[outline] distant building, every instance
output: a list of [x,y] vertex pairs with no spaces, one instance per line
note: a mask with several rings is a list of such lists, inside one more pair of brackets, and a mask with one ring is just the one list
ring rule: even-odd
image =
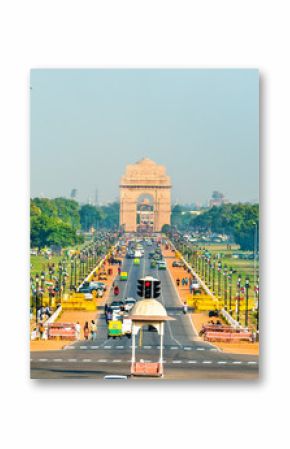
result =
[[209,207],[218,206],[220,206],[224,204],[229,203],[229,202],[221,192],[215,191],[214,191],[210,200],[209,201]]

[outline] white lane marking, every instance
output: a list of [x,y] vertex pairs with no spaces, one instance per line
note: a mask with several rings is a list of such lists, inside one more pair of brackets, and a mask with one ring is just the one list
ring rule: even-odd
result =
[[102,363],[106,363],[107,361],[107,359],[98,359],[98,362]]
[[231,363],[236,364],[242,364],[242,362],[240,361],[234,361]]
[[202,351],[206,350],[204,348],[198,347],[197,346],[196,350]]
[[93,360],[91,359],[84,359],[81,361],[87,363],[85,362],[90,362]]
[[100,347],[98,346],[91,346],[91,349],[98,349]]
[[172,346],[171,345],[170,349],[174,350],[179,348],[176,346]]
[[87,346],[80,346],[80,349],[87,349]]
[[55,362],[62,362],[63,360],[64,359],[57,358],[52,360]]
[[187,350],[191,350],[191,347],[185,347],[182,349]]
[[63,349],[68,350],[76,349],[76,347],[74,346],[65,346],[66,347]]
[[123,346],[116,346],[117,349],[123,349],[125,347]]
[[113,347],[111,346],[104,346],[104,349],[111,349]]
[[68,359],[68,362],[77,362],[77,359]]
[[226,364],[229,362],[225,361],[219,361],[216,363],[221,364]]
[[193,364],[199,363],[195,360],[190,360],[186,363]]
[[117,363],[122,361],[119,359],[115,359],[114,358],[113,363]]
[[178,360],[173,360],[172,363],[177,364],[182,363],[182,361]]
[[254,364],[253,365],[258,363],[255,361],[249,361],[246,363],[250,364]]
[[144,349],[151,349],[153,347],[151,346],[144,346]]
[[213,349],[210,349],[210,351],[214,351],[217,352],[219,350],[215,348],[211,348]]
[[44,362],[48,361],[48,359],[44,358],[40,358],[39,360],[40,362]]
[[211,361],[204,361],[201,363],[206,364],[210,364],[213,362]]

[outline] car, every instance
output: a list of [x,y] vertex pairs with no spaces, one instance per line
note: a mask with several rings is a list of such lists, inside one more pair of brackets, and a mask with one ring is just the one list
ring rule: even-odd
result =
[[153,258],[155,255],[155,251],[150,251],[149,254],[149,258]]
[[159,270],[166,270],[167,268],[166,262],[161,260],[162,261],[158,261],[157,263],[157,266]]
[[106,291],[107,287],[106,286],[103,282],[93,281],[92,280],[89,284],[89,286],[98,290],[101,290]]
[[129,311],[133,308],[136,303],[136,299],[132,298],[126,298],[124,301],[124,309],[125,311]]
[[184,263],[180,261],[175,261],[172,263],[172,267],[183,267],[184,265]]
[[197,279],[193,279],[191,283],[191,288],[194,290],[198,290],[200,288],[200,284]]
[[156,268],[157,266],[157,261],[153,259],[151,262],[151,268]]
[[119,313],[124,306],[124,302],[122,301],[114,301],[109,305],[109,309],[114,312],[115,311],[119,311]]

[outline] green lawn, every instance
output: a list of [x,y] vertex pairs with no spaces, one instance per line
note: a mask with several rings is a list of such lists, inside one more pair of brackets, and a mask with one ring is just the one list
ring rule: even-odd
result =
[[36,255],[38,256],[31,255],[30,258],[31,269],[30,270],[31,275],[34,276],[38,273],[40,275],[41,271],[45,271],[45,272],[48,276],[48,263],[53,264],[51,263],[55,263],[56,268],[57,268],[59,261],[63,260],[63,256],[54,256],[49,259],[46,257],[42,255]]

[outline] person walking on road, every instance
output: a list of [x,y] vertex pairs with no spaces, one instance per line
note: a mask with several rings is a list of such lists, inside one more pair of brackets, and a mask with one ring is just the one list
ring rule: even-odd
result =
[[88,322],[85,322],[84,329],[84,339],[87,340],[88,340],[89,336],[89,327]]
[[187,314],[188,310],[188,307],[186,301],[184,301],[183,308],[183,313],[186,314]]
[[94,320],[92,320],[91,323],[90,327],[91,335],[91,340],[94,341],[96,340],[97,332],[97,328],[96,324]]
[[77,321],[75,326],[76,336],[76,340],[80,341],[78,340],[80,340],[81,327],[78,321]]
[[177,277],[176,282],[177,287],[179,287],[180,283],[180,279],[178,278]]

